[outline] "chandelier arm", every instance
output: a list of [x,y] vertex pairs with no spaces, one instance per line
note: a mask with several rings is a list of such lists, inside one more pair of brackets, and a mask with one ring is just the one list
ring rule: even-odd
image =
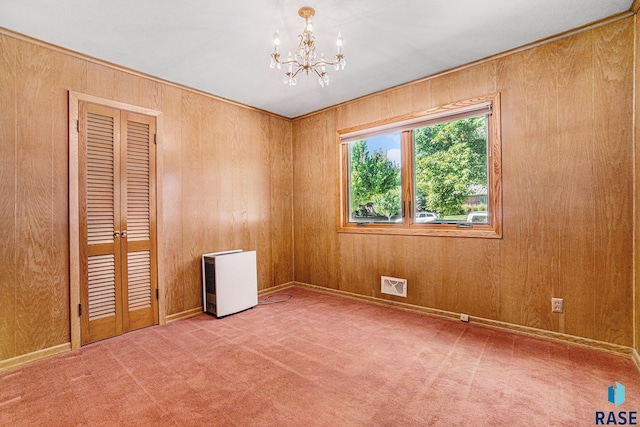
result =
[[298,67],[303,67],[305,66],[301,63],[300,63],[298,59],[291,58],[293,59],[288,59],[285,61],[283,61],[279,62],[283,65],[288,65],[292,64]]
[[309,65],[311,66],[309,67],[319,67],[323,65],[335,65],[336,62],[332,62],[324,60],[324,61],[321,60]]
[[312,68],[313,72],[315,72],[315,73],[318,77],[322,78],[323,76],[316,68]]
[[300,72],[301,71],[304,69],[300,67],[291,75],[291,78],[295,78]]

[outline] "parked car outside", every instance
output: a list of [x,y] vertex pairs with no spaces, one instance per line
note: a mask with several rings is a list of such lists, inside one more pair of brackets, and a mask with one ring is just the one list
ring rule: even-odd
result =
[[416,215],[415,222],[417,223],[421,223],[432,222],[438,219],[438,215],[436,213],[428,212],[417,212]]
[[486,211],[476,211],[478,212],[473,212],[469,214],[468,213],[467,222],[470,223],[480,223],[487,224],[488,222],[488,212]]

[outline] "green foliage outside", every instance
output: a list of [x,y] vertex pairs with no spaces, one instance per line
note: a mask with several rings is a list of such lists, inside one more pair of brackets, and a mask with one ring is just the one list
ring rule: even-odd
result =
[[360,207],[368,203],[373,202],[374,196],[379,196],[383,195],[393,188],[399,188],[401,179],[400,174],[400,167],[388,159],[385,153],[379,150],[371,154],[368,150],[366,140],[363,140],[352,143],[350,151],[351,155],[350,168],[351,211],[358,211]]
[[401,208],[401,188],[398,186],[382,194],[378,194],[374,195],[372,200],[374,209],[377,213],[386,216],[390,222],[391,221],[391,217],[397,213]]
[[[487,186],[486,129],[486,121],[485,116],[438,124],[414,130],[415,152],[416,210],[436,212],[442,217],[463,213],[463,206],[470,195],[470,189],[473,184]],[[358,217],[368,215],[364,207],[372,205],[376,214],[385,216],[390,220],[402,207],[400,166],[388,159],[385,152],[379,150],[369,153],[366,140],[361,140],[350,144],[350,170],[351,212],[355,212]]]
[[415,148],[416,202],[418,210],[438,212],[441,216],[454,215],[460,212],[464,203],[470,194],[469,190],[472,184],[487,185],[486,134],[486,121],[485,116],[444,123],[418,129],[414,133]]

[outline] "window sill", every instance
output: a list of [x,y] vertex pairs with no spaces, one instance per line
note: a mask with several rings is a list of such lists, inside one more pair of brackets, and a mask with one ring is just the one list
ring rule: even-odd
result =
[[502,239],[502,230],[496,229],[490,226],[475,226],[472,228],[459,228],[454,225],[438,225],[405,227],[394,225],[386,225],[374,224],[360,225],[350,224],[338,228],[337,233],[398,235],[415,236],[454,237],[475,238],[498,239]]

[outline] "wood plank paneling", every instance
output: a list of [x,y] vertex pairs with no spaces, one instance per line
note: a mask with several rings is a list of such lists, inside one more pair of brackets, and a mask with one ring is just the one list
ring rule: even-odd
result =
[[[527,253],[526,249],[518,248],[521,223],[526,221],[520,211],[518,203],[510,202],[521,199],[522,185],[510,184],[511,179],[517,180],[519,175],[519,163],[510,159],[518,159],[520,148],[519,144],[526,140],[526,105],[524,101],[526,94],[524,68],[520,66],[520,60],[515,55],[498,60],[498,89],[501,93],[501,111],[510,113],[501,116],[502,127],[503,209],[503,241],[500,246],[500,258],[506,258],[509,253],[516,254],[526,262]],[[522,292],[523,282],[518,277],[517,269],[524,261],[516,257],[511,263],[504,261],[500,263],[500,280],[502,284],[510,280],[510,286],[500,292],[499,319],[506,322],[523,324],[520,314],[522,310],[528,310],[526,303],[518,304],[517,300],[518,294]],[[505,248],[512,245],[511,252]]]
[[[256,172],[256,150],[251,150],[247,142],[247,138],[256,138],[255,122],[248,120],[248,112],[237,109],[229,105],[226,124],[231,136],[228,145],[231,150],[226,152],[229,157],[220,159],[231,165],[229,172],[232,180],[231,184],[227,189],[231,196],[226,199],[230,204],[232,211],[230,229],[232,240],[230,247],[244,248],[251,244],[252,238],[252,230],[249,224],[249,209],[258,209],[258,206],[249,206],[249,197],[251,190],[252,177]],[[250,128],[251,132],[245,132]]]
[[[492,320],[560,332],[627,346],[632,345],[631,266],[632,240],[631,181],[632,171],[631,117],[633,48],[633,18],[628,18],[569,37],[341,105],[293,121],[295,268],[296,281],[372,296],[379,296],[380,275],[390,273],[408,279],[409,296],[403,302],[453,312],[462,312]],[[339,190],[337,157],[335,131],[390,118],[386,114],[404,114],[497,91],[501,93],[502,109],[503,178],[503,238],[499,240],[432,237],[355,235],[336,232]],[[565,298],[565,315],[551,314],[550,298],[556,296]],[[337,266],[337,274],[328,274],[326,265]],[[415,87],[418,98],[410,94]]]
[[[512,108],[519,116],[519,121],[512,125],[521,128],[521,137],[512,139],[507,133],[511,130],[503,128],[503,144],[513,144],[511,151],[503,156],[503,188],[516,188],[517,203],[509,206],[514,212],[511,239],[505,239],[501,249],[505,258],[514,261],[503,264],[502,283],[512,283],[512,286],[504,286],[501,293],[501,306],[505,321],[543,329],[551,328],[550,301],[552,291],[557,285],[558,260],[557,217],[561,212],[558,208],[558,187],[563,184],[558,182],[557,97],[556,91],[557,79],[555,56],[555,44],[549,44],[513,56],[508,60],[513,67],[511,71],[518,75],[522,85],[520,89],[522,98]],[[509,116],[512,110],[507,111],[503,110],[503,117]],[[506,89],[503,97],[510,97]]]
[[181,135],[184,142],[181,155],[183,163],[182,184],[182,210],[181,215],[183,223],[183,280],[181,284],[179,304],[170,308],[168,314],[184,311],[197,306],[196,291],[201,275],[199,270],[201,261],[200,257],[205,243],[200,240],[202,227],[211,213],[203,211],[202,204],[204,193],[207,189],[203,177],[203,170],[201,146],[202,142],[202,129],[205,125],[201,119],[201,111],[203,100],[194,94],[188,93],[182,93],[182,128]]
[[219,203],[217,204],[216,217],[216,226],[220,229],[226,230],[224,233],[220,233],[215,242],[218,246],[213,249],[218,250],[222,250],[235,249],[235,238],[233,235],[233,229],[235,221],[234,212],[233,190],[234,186],[232,156],[233,158],[233,146],[230,141],[238,138],[237,129],[235,123],[237,113],[233,107],[229,105],[220,105],[214,126],[218,135],[226,135],[227,141],[222,140],[216,146],[217,153],[215,167],[217,171],[217,176],[214,182],[211,183],[218,196]]
[[116,81],[120,73],[109,67],[93,62],[86,63],[87,73],[87,84],[86,89],[89,94],[102,98],[116,100],[123,103],[124,101],[117,99],[115,92]]
[[51,274],[56,269],[51,254],[53,239],[52,225],[54,217],[52,195],[53,180],[52,175],[52,164],[53,150],[51,132],[53,121],[51,110],[51,93],[56,77],[54,54],[24,42],[17,42],[18,48],[16,70],[17,82],[16,87],[20,97],[17,107],[17,159],[16,220],[17,224],[16,247],[17,272],[16,277],[16,292],[20,297],[16,299],[16,350],[19,355],[49,347],[52,335],[56,336],[55,325],[42,320],[40,313],[47,313],[46,317],[60,307],[52,306],[51,295],[54,284]]
[[[270,201],[270,211],[269,216],[271,220],[269,246],[271,254],[272,271],[269,286],[285,283],[294,278],[293,267],[293,170],[291,140],[291,125],[289,121],[269,116],[269,132],[267,142],[272,146],[269,151]],[[282,236],[291,235],[292,239],[282,239]]]
[[51,160],[52,164],[52,239],[50,251],[53,269],[50,273],[53,284],[50,297],[51,303],[51,311],[49,315],[49,320],[54,327],[52,328],[51,345],[63,344],[69,341],[70,333],[70,312],[69,239],[69,145],[68,92],[69,88],[86,91],[86,62],[74,57],[57,52],[54,54],[56,80],[52,84],[49,107],[43,104],[42,108],[49,110],[52,118],[50,132],[53,151]]
[[164,304],[165,311],[169,310],[173,313],[179,312],[182,285],[184,280],[183,257],[183,249],[182,190],[182,125],[181,121],[182,111],[182,92],[178,88],[167,86],[162,86],[161,104],[156,107],[162,112],[163,131],[158,140],[157,156],[158,170],[162,172],[162,186],[158,201],[158,259],[162,261],[158,264],[159,286],[165,298],[159,301]]
[[220,165],[230,159],[223,159],[219,154],[219,147],[226,144],[218,139],[218,135],[225,135],[218,126],[218,120],[220,116],[220,106],[213,102],[208,102],[206,108],[203,104],[200,113],[200,120],[206,125],[201,129],[202,135],[201,152],[202,172],[201,207],[203,217],[202,244],[200,249],[203,254],[229,248],[222,247],[219,242],[221,239],[219,211],[219,205],[224,204],[221,192],[230,190],[221,186],[218,178],[221,172]]
[[0,204],[0,226],[2,242],[0,246],[0,297],[0,350],[0,359],[8,359],[17,356],[15,339],[16,329],[16,299],[17,295],[16,280],[16,223],[17,219],[15,214],[16,200],[16,160],[17,156],[16,139],[16,102],[16,43],[14,39],[0,34],[0,187],[0,196],[3,200]]
[[293,137],[296,143],[293,153],[294,175],[294,231],[295,236],[294,247],[296,263],[295,272],[298,281],[329,287],[337,287],[340,283],[338,275],[340,260],[336,255],[338,251],[338,237],[335,232],[338,222],[336,206],[338,200],[336,196],[337,187],[336,178],[339,174],[338,159],[338,148],[335,130],[335,112],[331,110],[313,116],[308,120],[293,123]]
[[429,108],[445,105],[455,102],[480,96],[491,94],[496,92],[496,61],[489,61],[473,67],[465,68],[459,71],[442,75],[431,80],[430,91],[430,103]]
[[594,30],[594,103],[596,110],[594,117],[594,138],[595,156],[593,160],[594,179],[592,191],[597,195],[594,244],[596,248],[595,262],[598,266],[593,281],[596,291],[595,317],[598,328],[598,338],[608,342],[632,345],[632,323],[629,315],[632,309],[632,239],[634,218],[633,214],[632,149],[632,129],[629,123],[633,120],[633,19],[629,18]]
[[571,105],[571,108],[561,108],[557,109],[558,121],[559,161],[558,182],[563,184],[558,188],[562,212],[567,212],[572,221],[558,221],[559,267],[559,280],[552,292],[552,296],[565,299],[567,303],[565,314],[551,316],[555,331],[562,332],[569,330],[579,336],[594,336],[596,323],[593,317],[595,290],[593,282],[596,267],[594,250],[595,206],[599,200],[592,187],[595,178],[591,164],[596,152],[594,145],[583,143],[593,139],[595,107],[593,100],[592,68],[593,60],[593,33],[584,33],[574,37],[558,41],[554,60],[558,62],[558,100],[561,105]]
[[[65,343],[69,338],[68,199],[67,87],[76,87],[82,90],[85,77],[83,62],[73,57],[52,51],[44,51],[28,43],[18,42],[19,52],[16,68],[19,79],[14,88],[20,95],[17,108],[19,120],[17,126],[20,150],[18,156],[16,181],[21,192],[28,197],[16,200],[15,206],[24,241],[18,243],[18,259],[21,264],[23,278],[29,278],[23,282],[18,278],[16,288],[21,296],[17,302],[24,305],[16,314],[17,322],[24,321],[25,326],[17,325],[16,329],[25,333],[21,337],[23,348],[17,351],[22,353]],[[38,306],[40,315],[45,314],[46,322],[32,320],[34,306]]]
[[[248,212],[249,226],[252,231],[251,236],[251,242],[248,248],[255,248],[257,252],[258,276],[258,289],[262,290],[276,285],[272,281],[274,264],[272,233],[277,221],[272,215],[271,200],[272,190],[278,190],[272,187],[272,183],[277,179],[271,175],[272,170],[270,164],[272,155],[278,151],[277,144],[271,147],[269,141],[270,121],[269,117],[252,112],[251,121],[255,123],[252,135],[247,134],[245,142],[250,150],[253,145],[253,166],[250,164],[244,167],[249,167],[254,171],[251,175],[250,192],[255,198],[250,196],[248,200]],[[253,144],[249,142],[253,139]]]

